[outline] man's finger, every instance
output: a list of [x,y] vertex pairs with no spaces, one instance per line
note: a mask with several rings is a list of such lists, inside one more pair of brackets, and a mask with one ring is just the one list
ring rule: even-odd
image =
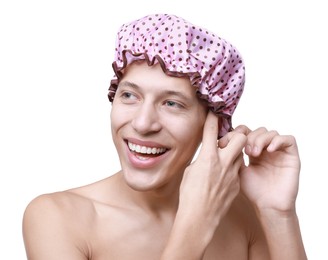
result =
[[234,130],[235,131],[243,134],[247,136],[248,134],[252,132],[251,128],[250,130],[246,125],[241,125],[237,126]]
[[204,125],[202,142],[202,146],[200,152],[200,153],[205,152],[213,151],[217,152],[217,138],[219,129],[218,128],[218,118],[213,112],[209,111]]
[[253,131],[246,126],[244,125],[238,125],[233,131],[228,133],[219,140],[218,146],[221,148],[223,148],[227,146],[231,138],[234,133],[234,132],[239,133],[240,133],[246,136]]
[[244,133],[237,132],[233,132],[230,136],[229,134],[229,140],[227,140],[228,144],[224,147],[222,151],[224,151],[225,154],[228,155],[226,159],[227,161],[230,158],[231,161],[235,161],[238,156],[239,156],[246,144],[247,140],[246,134],[245,136]]

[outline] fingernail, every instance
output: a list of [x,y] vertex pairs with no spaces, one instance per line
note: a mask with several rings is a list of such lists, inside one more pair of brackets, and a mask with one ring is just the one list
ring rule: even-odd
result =
[[247,145],[246,148],[246,153],[249,154],[251,153],[252,149],[250,145]]

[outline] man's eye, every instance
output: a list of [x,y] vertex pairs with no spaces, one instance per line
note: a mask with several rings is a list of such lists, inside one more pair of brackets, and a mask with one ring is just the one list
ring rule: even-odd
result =
[[174,101],[169,100],[164,103],[169,107],[183,108],[184,107],[180,104]]
[[121,96],[123,97],[121,98],[128,99],[136,99],[136,96],[129,92],[123,92]]

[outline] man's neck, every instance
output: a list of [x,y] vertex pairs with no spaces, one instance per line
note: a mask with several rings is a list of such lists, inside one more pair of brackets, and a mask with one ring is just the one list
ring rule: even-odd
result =
[[139,191],[134,189],[127,184],[125,180],[122,172],[119,172],[117,178],[117,184],[120,188],[120,194],[125,197],[129,206],[135,207],[155,216],[161,217],[161,215],[175,215],[178,208],[179,198],[179,190],[181,179],[173,180],[169,183],[165,185],[155,189],[143,191]]

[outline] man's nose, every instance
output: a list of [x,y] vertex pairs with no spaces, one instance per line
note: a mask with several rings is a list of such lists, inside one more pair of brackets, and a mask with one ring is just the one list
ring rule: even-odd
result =
[[160,131],[162,127],[159,118],[158,112],[155,105],[151,103],[143,102],[145,103],[140,104],[140,105],[137,109],[132,120],[132,127],[139,133],[144,135]]

